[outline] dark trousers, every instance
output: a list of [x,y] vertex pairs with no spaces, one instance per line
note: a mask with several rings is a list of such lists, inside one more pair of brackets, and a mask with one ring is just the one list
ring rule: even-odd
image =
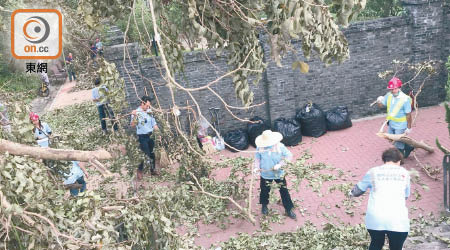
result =
[[[101,123],[102,130],[106,131],[107,130],[106,121],[104,120],[103,119],[107,117],[110,119],[115,119],[114,116],[114,114],[111,108],[108,104],[102,104],[104,105],[97,106]],[[118,129],[118,127],[116,123],[114,123],[114,130],[117,131]]]
[[74,70],[69,69],[68,72],[69,81],[76,80],[76,76]]
[[[141,150],[153,161],[151,165],[151,171],[154,171],[155,169],[155,155],[153,151],[154,149],[155,144],[153,139],[149,136],[151,136],[151,133],[147,134],[141,135],[138,135],[138,142],[139,140]],[[139,170],[143,171],[143,164],[142,162],[139,166]]]
[[265,205],[269,203],[270,184],[274,181],[278,184],[282,183],[281,184],[279,191],[281,196],[282,202],[285,209],[287,211],[291,210],[293,207],[293,203],[290,196],[289,192],[287,188],[287,183],[285,179],[286,178],[280,179],[265,179],[261,177],[260,180],[260,204]]
[[70,194],[73,196],[77,196],[79,192],[84,192],[86,189],[86,183],[84,179],[84,177],[81,177],[75,181],[77,182],[75,183],[82,184],[82,187],[78,189],[70,189]]
[[408,234],[408,232],[397,232],[384,230],[378,231],[380,230],[374,230],[368,229],[368,231],[371,237],[371,242],[369,248],[369,250],[381,250],[384,244],[385,240],[385,235],[387,234],[389,241],[389,246],[390,250],[401,250],[406,239]]

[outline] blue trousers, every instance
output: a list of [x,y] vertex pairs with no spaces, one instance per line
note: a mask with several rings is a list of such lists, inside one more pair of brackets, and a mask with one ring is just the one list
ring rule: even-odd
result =
[[[391,134],[403,134],[405,132],[406,128],[400,129],[395,129],[390,126],[388,128],[388,133]],[[402,142],[396,141],[394,144],[394,145],[397,149],[402,150],[405,148],[405,144]]]
[[77,196],[79,192],[84,192],[86,189],[86,183],[83,177],[82,177],[78,179],[77,179],[76,183],[84,185],[79,189],[70,189],[70,194],[73,196]]

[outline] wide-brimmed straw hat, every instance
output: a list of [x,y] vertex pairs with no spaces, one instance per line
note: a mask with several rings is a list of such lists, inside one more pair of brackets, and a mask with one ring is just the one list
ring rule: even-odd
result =
[[255,143],[257,147],[267,147],[272,146],[280,142],[283,138],[282,134],[278,132],[274,132],[270,130],[265,130],[263,133],[256,138]]

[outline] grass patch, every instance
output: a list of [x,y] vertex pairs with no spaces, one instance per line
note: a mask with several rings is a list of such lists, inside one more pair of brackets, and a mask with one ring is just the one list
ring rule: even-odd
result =
[[32,99],[36,97],[38,89],[40,85],[40,78],[36,75],[21,73],[16,73],[12,74],[0,74],[0,91],[3,95],[12,94],[24,94],[26,99]]

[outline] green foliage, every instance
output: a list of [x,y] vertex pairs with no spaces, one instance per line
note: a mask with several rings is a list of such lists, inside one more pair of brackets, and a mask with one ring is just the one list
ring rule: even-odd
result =
[[77,11],[78,15],[82,18],[83,23],[87,25],[92,29],[101,31],[102,27],[100,21],[105,18],[114,16],[118,17],[123,15],[127,16],[129,9],[132,5],[133,1],[127,0],[112,0],[108,1],[94,0],[80,0],[78,3],[78,7]]
[[[100,129],[95,104],[81,104],[50,112],[43,116],[43,120],[49,123],[54,132],[62,136],[61,147],[91,150],[101,147],[111,149],[124,145],[127,150],[126,154],[105,163],[111,171],[118,173],[114,177],[99,180],[93,189],[75,198],[67,199],[60,181],[39,161],[25,157],[0,155],[0,187],[1,197],[0,214],[11,215],[9,239],[0,238],[0,247],[15,249],[25,246],[32,246],[36,249],[66,248],[71,249],[99,248],[112,249],[200,249],[193,243],[198,223],[215,224],[225,229],[233,218],[243,218],[242,212],[231,208],[228,199],[219,199],[203,194],[202,190],[223,197],[230,197],[242,204],[247,203],[250,168],[253,159],[240,157],[215,164],[206,157],[193,153],[174,128],[177,121],[172,114],[156,115],[160,131],[154,133],[158,148],[163,146],[171,158],[180,160],[186,178],[179,178],[180,172],[163,170],[161,178],[145,178],[149,189],[136,189],[132,192],[122,192],[131,181],[130,175],[122,175],[122,169],[135,170],[142,154],[134,137],[121,132],[108,137],[97,133]],[[261,220],[261,230],[253,235],[241,235],[221,244],[224,249],[277,249],[281,247],[304,246],[307,250],[321,245],[324,249],[352,246],[356,249],[368,246],[367,232],[361,224],[353,227],[327,224],[321,230],[307,223],[295,232],[281,233],[271,235],[261,232],[269,230],[271,223],[283,223],[286,217],[278,213],[273,213]],[[347,192],[350,184],[337,185],[323,191],[322,184],[328,181],[347,180],[347,176],[340,170],[324,164],[308,164],[311,154],[305,153],[295,162],[285,167],[291,181],[290,188],[297,189],[303,182],[320,196],[325,192],[339,191]],[[27,108],[17,109],[12,106],[12,119],[17,127],[29,126]],[[231,168],[229,177],[223,181],[217,181],[209,176],[210,171],[219,168]],[[356,201],[344,200],[342,206],[349,214]],[[28,127],[22,131],[22,137],[31,134]],[[61,168],[67,172],[69,163],[62,162]],[[180,227],[188,235],[184,236],[176,234]],[[189,170],[198,178],[198,184],[190,177]],[[191,145],[197,149],[195,138],[189,138]],[[7,216],[0,217],[0,222],[5,225]],[[301,213],[305,211],[301,205],[295,204]],[[29,223],[24,215],[30,217],[35,223]],[[279,199],[277,194],[272,194],[270,199]],[[89,182],[96,179],[91,172]]]
[[32,91],[20,92],[0,92],[0,99],[7,109],[9,121],[12,123],[11,129],[11,133],[6,133],[4,130],[0,129],[0,139],[7,139],[15,142],[24,143],[29,143],[34,142],[33,137],[31,131],[33,127],[29,120],[29,115],[30,109],[28,105],[30,98],[36,93],[36,89]]
[[369,237],[364,225],[360,224],[356,226],[338,226],[331,224],[325,224],[323,230],[318,230],[312,223],[308,222],[294,232],[270,234],[251,235],[245,234],[240,234],[238,237],[232,238],[228,241],[220,244],[223,249],[243,250],[252,249],[303,249],[307,250],[312,249],[350,249],[366,249],[369,242]]
[[[153,28],[151,21],[151,16],[146,10],[145,1],[137,1],[135,6],[133,15],[132,20],[128,26],[128,17],[124,16],[118,20],[115,24],[124,32],[128,29],[127,36],[130,42],[140,42],[140,39],[143,38],[145,43],[151,43],[147,36],[143,37],[139,36],[139,31],[144,31],[145,28],[151,32]],[[144,24],[146,26],[144,29]],[[136,19],[136,22],[133,20]]]
[[[444,104],[446,111],[446,121],[448,124],[448,130],[450,135],[450,109],[448,103],[450,100],[450,56],[449,54],[448,60],[446,64],[448,77],[447,82],[445,86],[446,94],[446,99],[444,99],[448,102]],[[450,152],[450,150],[442,145],[439,141],[437,137],[436,139],[436,144],[439,149],[445,154],[449,154]]]
[[446,92],[446,101],[450,101],[450,56],[448,56],[448,60],[445,65],[446,65],[447,70],[448,74],[448,77],[447,82],[445,86]]
[[350,20],[355,19],[353,18],[359,15],[363,10],[366,6],[366,0],[353,1],[351,0],[333,0],[332,3],[332,8],[334,8],[338,11],[336,12],[338,19],[339,23],[343,25],[343,26],[347,26]]
[[39,86],[41,81],[37,75],[38,74],[14,73],[5,73],[0,75],[0,90],[2,93],[2,95],[6,95],[9,93],[27,93],[27,98],[31,99],[36,97]]
[[371,0],[366,2],[368,3],[365,8],[359,15],[355,20],[356,21],[366,20],[394,16],[399,16],[405,13],[405,9],[403,8],[400,0]]
[[110,104],[115,110],[119,110],[127,108],[128,104],[126,101],[125,92],[125,84],[123,78],[121,78],[115,64],[107,62],[104,58],[100,58],[100,67],[97,72],[98,77],[101,79],[101,85],[105,85],[109,91],[107,93],[103,93],[105,98],[107,98]]
[[[334,225],[328,222],[320,229],[316,227],[310,222],[307,222],[294,232],[286,232],[273,234],[265,233],[255,233],[251,235],[242,233],[238,236],[219,244],[222,249],[242,250],[253,249],[300,249],[362,249],[366,249],[370,242],[370,238],[364,225],[360,224],[354,226],[342,225]],[[450,222],[450,217],[444,216],[435,219],[431,214],[429,217],[422,216],[411,220],[411,228],[408,237],[414,237],[428,235],[428,230],[439,225],[446,225]],[[433,234],[426,241],[433,242],[441,242],[445,244],[449,243],[448,238],[443,237]],[[217,249],[215,246],[209,249]]]
[[[321,60],[328,65],[334,61],[341,62],[348,58],[349,54],[347,42],[337,24],[347,25],[349,21],[357,15],[365,5],[365,1],[355,0],[347,0],[334,3],[335,7],[338,11],[336,19],[331,16],[327,6],[322,1],[318,0],[313,4],[303,1],[294,0],[248,1],[241,1],[237,4],[218,3],[210,1],[196,0],[183,1],[179,0],[170,1],[152,1],[154,9],[158,32],[161,38],[160,43],[163,48],[168,65],[168,70],[173,74],[184,70],[183,51],[186,45],[192,48],[198,44],[206,42],[208,48],[216,49],[216,55],[221,56],[225,51],[229,67],[234,71],[232,75],[234,89],[237,97],[242,101],[243,105],[248,106],[253,102],[254,97],[249,85],[249,78],[256,84],[261,80],[263,71],[266,66],[263,62],[263,52],[258,39],[260,34],[266,35],[270,42],[271,57],[280,67],[282,57],[289,51],[295,51],[291,45],[291,40],[301,38],[303,54],[307,59],[311,54],[311,49],[315,51]],[[150,54],[151,46],[150,42],[154,32],[150,28],[155,25],[149,20],[149,10],[143,1],[136,1],[132,8],[134,14],[129,17],[123,6],[112,5],[107,11],[101,13],[91,6],[100,4],[95,0],[84,0],[80,2],[79,13],[90,27],[98,26],[100,18],[108,18],[114,16],[119,19],[122,27],[130,27],[131,39],[142,41]]]
[[[357,16],[353,16],[351,20],[353,22],[368,20],[387,17],[394,16],[400,16],[405,14],[405,10],[402,5],[401,0],[370,0],[368,1],[362,1],[358,4],[361,6],[365,3],[365,7],[362,9],[358,9],[358,13]],[[337,7],[342,7],[340,3],[345,1],[339,0],[340,1],[330,0],[324,1],[328,4],[334,3],[331,5],[330,12],[336,14],[342,12],[342,8],[338,9]],[[348,3],[344,5],[349,9],[353,5]]]

